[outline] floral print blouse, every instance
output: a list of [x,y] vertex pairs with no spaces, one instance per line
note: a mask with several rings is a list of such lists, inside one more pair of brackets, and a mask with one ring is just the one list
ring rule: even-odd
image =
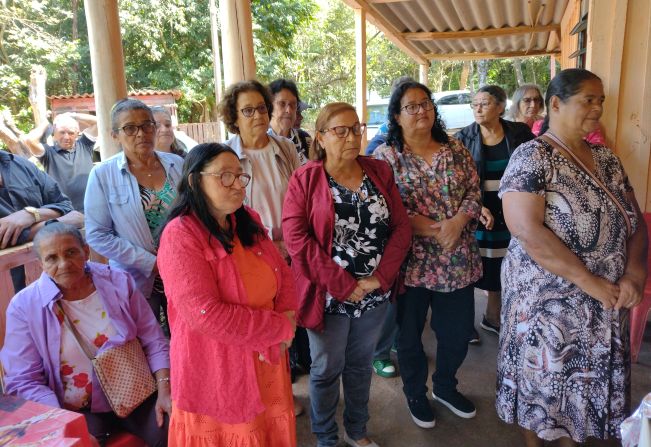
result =
[[419,155],[413,153],[407,146],[401,151],[385,144],[376,149],[373,156],[388,162],[393,169],[399,191],[409,216],[423,215],[435,221],[440,221],[454,217],[458,212],[462,212],[474,219],[463,229],[458,245],[452,250],[444,250],[433,237],[413,235],[411,251],[405,263],[405,285],[411,287],[422,287],[433,291],[450,292],[467,286],[477,281],[482,276],[482,267],[480,254],[474,232],[481,212],[481,194],[479,180],[474,161],[468,151],[459,140],[450,137],[449,143],[442,146],[429,163]]
[[[60,373],[64,387],[64,408],[75,411],[89,406],[92,398],[92,364],[80,346],[75,336],[64,323],[64,318],[59,308],[55,306],[55,312],[61,325],[61,349],[60,353],[61,363]],[[68,318],[95,351],[102,347],[110,337],[116,334],[115,328],[108,317],[99,295],[97,291],[85,298],[75,301],[59,300]]]
[[[333,199],[335,214],[335,223],[331,255],[334,261],[357,279],[372,275],[379,264],[390,234],[390,212],[385,198],[365,174],[360,187],[357,191],[352,191],[337,183],[332,177],[328,176],[329,184]],[[373,309],[389,299],[390,291],[383,293],[379,289],[367,294],[359,303],[341,302],[326,293],[326,314],[345,314],[351,318],[359,318],[367,311]]]

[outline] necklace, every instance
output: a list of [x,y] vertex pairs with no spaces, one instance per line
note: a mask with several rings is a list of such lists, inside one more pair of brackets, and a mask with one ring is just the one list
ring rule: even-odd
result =
[[[148,176],[146,177],[152,177],[153,175],[153,171],[157,170],[159,166],[158,162],[154,165],[153,170],[151,169],[147,172],[142,172]],[[133,170],[139,170],[143,171],[144,166],[143,164],[143,168],[140,168],[136,167],[134,163],[130,162],[129,161],[129,165],[132,169]]]

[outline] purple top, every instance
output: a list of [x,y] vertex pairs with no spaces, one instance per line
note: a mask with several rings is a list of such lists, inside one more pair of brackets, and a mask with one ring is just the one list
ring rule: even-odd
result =
[[[53,280],[44,272],[38,280],[21,291],[12,298],[7,311],[6,338],[0,357],[5,370],[6,393],[55,407],[61,407],[64,391],[60,373],[61,324],[54,312],[55,302],[63,296]],[[162,332],[148,304],[128,273],[102,264],[88,262],[87,266],[92,274],[92,279],[110,320],[117,332],[98,350],[98,354],[103,351],[123,344],[137,337],[141,343],[152,372],[169,367],[169,344]],[[112,411],[96,377],[93,372],[91,412],[107,412]]]

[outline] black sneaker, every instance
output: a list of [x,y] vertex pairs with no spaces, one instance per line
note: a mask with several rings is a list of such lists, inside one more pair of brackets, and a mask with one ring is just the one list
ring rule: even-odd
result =
[[489,322],[484,315],[480,324],[480,327],[485,330],[489,332],[493,332],[494,334],[499,335],[500,331],[500,326],[498,325],[494,325]]
[[432,391],[432,397],[441,403],[449,409],[456,415],[463,418],[473,418],[476,414],[476,409],[473,403],[456,390],[445,392],[436,394]]
[[476,345],[480,344],[480,337],[478,332],[473,326],[473,332],[472,330],[471,336],[468,342],[469,344]]
[[411,416],[415,424],[420,427],[428,429],[435,427],[435,417],[433,411],[427,398],[424,396],[420,398],[408,398],[407,401]]

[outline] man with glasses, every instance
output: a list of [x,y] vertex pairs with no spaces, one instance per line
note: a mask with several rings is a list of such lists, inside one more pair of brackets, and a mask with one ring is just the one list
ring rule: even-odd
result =
[[273,111],[268,132],[271,135],[284,137],[292,141],[296,148],[301,165],[305,164],[309,159],[309,148],[312,142],[312,138],[309,133],[301,129],[294,128],[299,107],[301,103],[296,85],[293,81],[285,79],[277,79],[269,84],[269,89],[273,97]]
[[[27,134],[23,141],[27,147],[43,166],[45,170],[59,185],[61,189],[70,199],[75,209],[83,213],[84,209],[84,197],[89,174],[93,166],[95,140],[97,136],[97,121],[95,116],[88,114],[72,113],[57,115],[53,121],[52,145],[42,142],[42,137],[50,125],[47,121]],[[81,133],[79,122],[85,123],[88,127]]]

